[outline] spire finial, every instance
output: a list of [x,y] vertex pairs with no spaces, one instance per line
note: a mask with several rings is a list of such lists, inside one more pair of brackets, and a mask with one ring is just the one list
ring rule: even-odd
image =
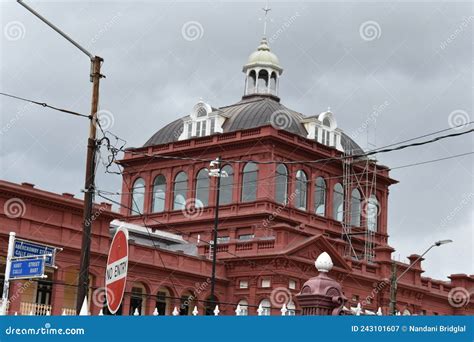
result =
[[268,0],[267,1],[265,7],[261,9],[265,12],[264,20],[264,24],[263,35],[265,38],[266,34],[267,26],[268,12],[271,11],[271,7],[270,9]]

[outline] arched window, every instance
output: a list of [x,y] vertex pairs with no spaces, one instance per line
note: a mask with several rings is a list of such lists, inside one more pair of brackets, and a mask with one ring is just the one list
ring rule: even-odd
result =
[[350,220],[351,226],[358,227],[360,226],[361,210],[361,195],[358,189],[353,189],[351,197],[351,218]]
[[367,228],[371,231],[376,232],[378,229],[379,204],[379,203],[375,195],[371,195],[369,199],[368,203],[366,207],[367,213],[366,212],[367,218]]
[[338,183],[334,186],[333,195],[333,218],[338,221],[341,222],[343,221],[344,211],[344,193],[342,185]]
[[277,80],[276,73],[274,72],[272,72],[270,80],[270,90],[272,94],[276,95],[276,84]]
[[225,165],[222,169],[222,173],[228,174],[227,175],[227,177],[221,177],[220,180],[220,194],[219,203],[222,204],[227,204],[232,203],[233,189],[234,185],[233,181],[234,179],[233,168],[229,165]]
[[307,209],[307,185],[308,185],[306,173],[302,170],[298,170],[296,174],[296,192],[295,205],[298,209],[305,210]]
[[255,92],[256,90],[256,72],[255,70],[251,70],[248,77],[247,82],[247,94],[251,94]]
[[287,314],[289,316],[295,316],[296,314],[296,307],[293,301],[290,300],[287,305],[287,311],[288,309]]
[[261,316],[270,316],[271,314],[271,304],[269,300],[268,299],[264,299],[260,302],[259,306],[262,309]]
[[215,300],[213,301],[211,296],[208,296],[204,304],[205,305],[204,312],[205,315],[210,316],[214,315],[214,312],[216,305],[219,305],[219,299],[215,296],[214,295]]
[[134,283],[131,291],[129,311],[129,315],[133,315],[137,313],[134,311],[138,311],[138,315],[144,315],[145,313],[146,290],[143,284],[139,283]]
[[315,185],[315,194],[314,198],[315,202],[315,213],[318,215],[324,216],[325,215],[326,195],[326,184],[323,178],[319,176],[316,180]]
[[180,210],[184,209],[186,204],[187,186],[187,176],[185,172],[179,172],[176,176],[174,181],[173,202],[173,209],[176,210]]
[[181,295],[180,302],[180,315],[191,315],[193,310],[196,305],[196,296],[192,293],[188,291],[188,292],[185,293]]
[[208,170],[204,168],[199,171],[197,175],[196,182],[196,192],[195,207],[201,207],[208,206],[209,198],[209,192],[210,188],[209,183],[209,172]]
[[258,76],[257,92],[260,93],[266,93],[268,88],[268,72],[265,70],[260,70]]
[[159,175],[155,178],[154,182],[153,189],[152,212],[163,212],[165,208],[166,190],[166,179],[163,175]]
[[170,314],[172,309],[171,308],[171,294],[170,290],[165,287],[161,287],[158,291],[157,293],[156,300],[156,308],[158,312],[158,315],[162,316]]
[[138,178],[134,183],[133,185],[132,194],[132,202],[131,204],[132,210],[131,214],[133,215],[142,214],[144,209],[145,187],[145,182],[142,178]]
[[256,200],[257,190],[258,168],[255,163],[250,162],[245,165],[243,170],[242,185],[242,189],[241,198],[242,202],[248,202]]
[[238,302],[238,305],[240,305],[240,312],[236,314],[238,315],[241,316],[247,316],[248,314],[248,301],[243,299]]
[[278,164],[276,168],[275,187],[275,201],[281,204],[286,204],[287,202],[287,191],[288,185],[287,187],[288,179],[288,172],[286,166],[283,164]]

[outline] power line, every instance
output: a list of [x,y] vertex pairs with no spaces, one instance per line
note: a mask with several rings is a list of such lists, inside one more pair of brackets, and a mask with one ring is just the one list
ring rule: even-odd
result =
[[[338,157],[333,157],[324,159],[312,160],[283,161],[269,160],[265,161],[249,160],[229,160],[223,159],[221,163],[244,163],[267,164],[283,163],[284,164],[315,164],[327,161],[338,161],[346,159],[355,159],[367,157],[372,155],[386,153],[429,144],[446,139],[460,136],[474,132],[474,128],[467,131],[440,136],[432,139],[410,144],[402,145],[391,148],[386,148],[374,150],[364,153]],[[193,157],[187,157],[164,155],[151,155],[145,152],[140,152],[127,150],[127,151],[122,148],[118,151],[130,153],[133,155],[139,155],[154,159],[164,159],[183,160],[201,162],[210,162],[214,159],[197,158]],[[418,139],[417,137],[410,140]]]
[[76,116],[84,117],[87,118],[92,119],[92,115],[87,115],[64,109],[53,106],[48,104],[44,102],[40,102],[28,99],[13,95],[1,92],[0,91],[0,95],[1,95],[12,98],[38,105],[44,107],[45,107],[58,111]]
[[468,155],[474,154],[474,151],[470,152],[468,152],[456,155],[430,160],[404,165],[392,168],[389,169],[391,170],[400,169],[410,167],[427,164],[430,163],[447,160],[456,158]]

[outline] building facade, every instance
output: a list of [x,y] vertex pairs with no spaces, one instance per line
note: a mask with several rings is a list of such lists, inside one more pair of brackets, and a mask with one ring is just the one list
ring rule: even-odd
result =
[[[245,82],[243,98],[237,103],[217,108],[200,100],[187,115],[168,124],[154,134],[142,147],[127,149],[119,163],[124,171],[120,201],[101,191],[96,196],[119,204],[120,212],[113,212],[107,203],[97,204],[93,230],[90,302],[92,313],[97,313],[104,305],[103,289],[106,258],[111,234],[118,225],[125,225],[130,231],[130,273],[121,314],[151,314],[156,310],[161,314],[171,314],[175,307],[183,314],[191,314],[195,306],[201,314],[213,312],[209,304],[212,253],[217,253],[216,297],[222,314],[233,314],[238,303],[245,314],[256,315],[258,307],[264,308],[263,314],[277,314],[284,303],[291,314],[298,314],[300,309],[295,299],[303,284],[316,275],[314,263],[317,256],[326,251],[334,263],[329,275],[340,283],[349,308],[359,305],[367,310],[388,313],[390,297],[389,281],[394,263],[399,275],[411,267],[398,282],[397,311],[406,314],[474,314],[474,306],[469,294],[474,290],[474,276],[454,273],[448,282],[423,277],[421,262],[415,254],[409,256],[410,264],[392,261],[391,255],[394,250],[389,244],[388,213],[389,188],[398,182],[390,177],[388,168],[365,156],[363,151],[339,126],[334,114],[329,110],[313,115],[304,115],[284,106],[279,99],[279,85],[283,70],[276,55],[271,51],[265,37],[244,66]],[[68,194],[58,195],[38,190],[26,183],[19,185],[0,181],[1,195],[0,236],[4,247],[11,229],[19,236],[65,248],[57,257],[58,268],[50,270],[48,280],[35,282],[10,302],[9,312],[27,313],[27,308],[45,304],[54,315],[74,308],[79,258],[82,202]],[[11,199],[20,199],[24,209],[22,215],[9,215],[5,208]],[[216,208],[219,212],[217,247],[211,242]],[[210,161],[221,159],[219,190]],[[29,281],[17,281],[12,292],[17,293]]]

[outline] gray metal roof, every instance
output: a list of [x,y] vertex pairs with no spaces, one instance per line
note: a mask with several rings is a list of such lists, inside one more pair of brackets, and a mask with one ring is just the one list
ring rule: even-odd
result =
[[[308,134],[302,122],[307,117],[286,107],[272,97],[266,96],[254,96],[243,99],[235,104],[222,107],[216,110],[221,114],[228,118],[224,124],[223,129],[224,133],[270,125],[272,120],[272,116],[277,112],[282,112],[289,121],[285,123],[285,130],[306,138]],[[144,145],[144,147],[168,143],[177,141],[183,129],[183,121],[187,116],[174,121],[157,131]],[[341,142],[345,150],[348,150],[355,154],[363,153],[362,148],[343,132]]]

